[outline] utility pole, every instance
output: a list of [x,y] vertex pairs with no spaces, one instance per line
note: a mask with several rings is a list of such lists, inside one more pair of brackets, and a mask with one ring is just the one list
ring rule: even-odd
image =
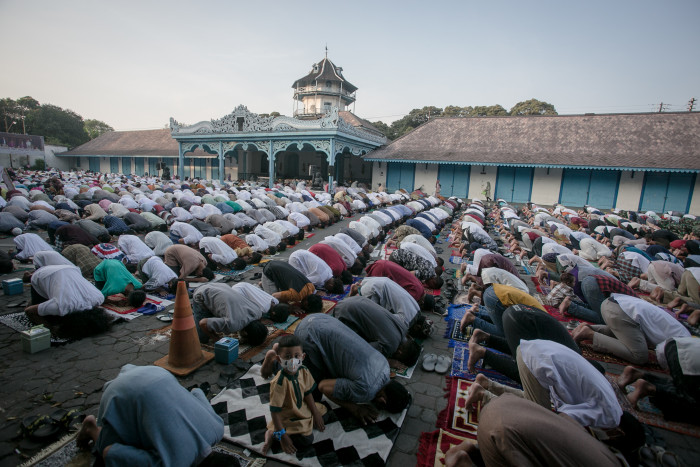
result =
[[692,112],[693,111],[696,99],[693,96],[688,103],[688,112]]
[[659,105],[658,112],[659,113],[661,113],[663,111],[664,107],[664,105],[662,101]]

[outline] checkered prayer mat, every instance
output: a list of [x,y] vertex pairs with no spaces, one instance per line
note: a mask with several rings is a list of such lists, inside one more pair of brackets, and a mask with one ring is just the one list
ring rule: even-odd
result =
[[[35,325],[27,317],[23,311],[21,312],[7,314],[0,316],[0,323],[5,325],[18,332],[20,332],[28,330]],[[52,334],[51,337],[51,345],[61,345],[70,342],[70,340],[57,337]]]
[[[282,451],[269,450],[266,456],[296,465],[328,466],[333,465],[384,465],[406,415],[407,409],[399,414],[390,414],[381,411],[377,422],[364,427],[345,410],[323,399],[324,403],[332,408],[328,412],[324,433],[314,429],[314,443],[308,448],[293,455],[286,454]],[[269,381],[260,376],[260,365],[255,365],[247,373],[211,400],[212,407],[224,420],[224,439],[259,453],[263,447],[267,423],[270,418],[269,403]]]

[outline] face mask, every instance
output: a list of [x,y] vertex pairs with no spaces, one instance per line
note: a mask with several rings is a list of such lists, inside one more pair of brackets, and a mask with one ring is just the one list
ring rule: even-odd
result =
[[292,373],[296,373],[299,368],[302,364],[302,359],[294,358],[286,360],[284,359],[281,360],[281,365],[287,372]]

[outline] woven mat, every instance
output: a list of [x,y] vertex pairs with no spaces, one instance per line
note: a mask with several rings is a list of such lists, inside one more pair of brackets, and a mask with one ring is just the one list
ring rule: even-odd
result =
[[[326,416],[325,431],[313,430],[314,442],[309,448],[299,451],[294,455],[285,454],[279,447],[273,447],[266,456],[290,464],[307,466],[346,465],[383,465],[390,453],[405,418],[407,409],[398,414],[380,413],[377,421],[368,425],[363,425],[347,411],[323,399],[324,403],[330,410]],[[235,381],[212,400],[211,404],[215,412],[221,416],[224,421],[224,439],[255,452],[260,452],[263,445],[267,422],[270,418],[269,403],[270,381],[263,378],[260,374],[260,365],[254,365],[245,375]]]
[[[642,423],[698,438],[700,438],[700,426],[677,422],[671,422],[664,419],[661,411],[652,404],[648,396],[639,401],[638,407],[633,407],[630,401],[617,385],[617,379],[618,375],[611,373],[606,373],[605,376],[612,385],[622,409],[631,413]],[[633,386],[628,386],[626,390],[631,391]]]
[[452,447],[460,444],[465,441],[470,441],[476,444],[476,440],[466,436],[455,434],[442,429],[432,432],[425,432],[421,434],[419,441],[419,449],[417,455],[416,466],[421,467],[439,467],[445,465],[445,457],[448,450]]

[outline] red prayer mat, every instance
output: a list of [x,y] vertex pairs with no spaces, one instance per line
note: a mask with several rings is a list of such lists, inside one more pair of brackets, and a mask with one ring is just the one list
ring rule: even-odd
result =
[[474,382],[464,379],[463,378],[448,378],[448,402],[446,408],[438,415],[436,427],[455,433],[475,439],[477,434],[478,420],[482,406],[479,402],[476,407],[471,410],[467,410],[466,401],[469,389]]
[[460,444],[466,441],[472,442],[476,444],[476,440],[468,437],[456,434],[441,429],[433,432],[425,432],[421,434],[419,441],[419,449],[417,455],[416,465],[420,467],[438,467],[446,465],[445,458],[447,451],[452,447]]
[[[115,305],[109,304],[103,304],[102,307],[109,310],[119,314],[128,314],[137,311],[140,307],[133,307],[129,306],[121,307]],[[143,306],[150,303],[158,305],[162,302],[161,301],[157,301],[147,297],[146,301],[144,302]],[[121,299],[125,298],[123,294],[116,294],[109,297],[116,299]]]

